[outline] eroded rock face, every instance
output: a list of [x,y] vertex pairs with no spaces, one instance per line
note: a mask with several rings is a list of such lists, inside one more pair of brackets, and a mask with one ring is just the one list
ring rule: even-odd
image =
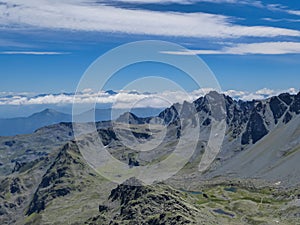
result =
[[163,119],[163,120],[165,124],[169,124],[179,119],[178,104],[176,106],[176,104],[172,106],[171,107],[166,109],[159,114],[158,117],[162,119]]
[[268,133],[268,131],[264,124],[264,122],[261,116],[258,112],[254,111],[251,115],[249,120],[247,124],[246,130],[243,134],[241,144],[243,145],[252,143],[250,141],[252,140],[253,145]]
[[291,113],[290,112],[286,112],[285,116],[284,117],[283,121],[286,125],[290,120],[291,122],[291,120],[293,117]]
[[229,97],[225,95],[226,107],[227,123],[230,131],[232,130],[231,134],[232,138],[237,138],[241,135],[241,144],[244,145],[250,144],[254,144],[261,139],[266,135],[281,121],[286,124],[292,120],[294,116],[300,113],[300,92],[296,95],[291,95],[287,93],[284,93],[266,100],[256,100],[244,102],[242,101],[236,101]]
[[297,113],[295,114],[300,114],[300,91],[294,98],[294,100],[291,105],[290,107],[290,111],[293,112]]
[[104,146],[108,145],[111,141],[115,140],[119,140],[118,139],[113,129],[111,128],[107,128],[109,129],[98,129],[97,131],[102,142]]
[[[270,107],[274,117],[275,123],[276,125],[278,122],[278,121],[283,115],[287,109],[288,108],[284,102],[280,101],[278,97],[272,97],[270,100]],[[285,98],[284,99],[287,101]]]
[[283,101],[286,105],[289,105],[293,102],[294,98],[293,96],[292,96],[288,93],[283,93],[279,95],[278,98]]

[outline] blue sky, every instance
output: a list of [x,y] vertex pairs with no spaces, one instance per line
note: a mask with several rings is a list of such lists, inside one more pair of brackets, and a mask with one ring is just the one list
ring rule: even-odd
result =
[[[285,90],[292,87],[299,89],[300,85],[300,4],[298,0],[278,1],[273,0],[261,1],[239,0],[174,0],[170,1],[146,0],[126,0],[122,1],[64,0],[3,0],[0,4],[0,55],[1,81],[0,92],[23,92],[46,93],[74,92],[79,80],[89,65],[101,55],[113,48],[128,42],[143,40],[161,40],[174,42],[192,50],[188,52],[170,52],[170,54],[197,54],[207,63],[217,78],[223,90],[240,90],[252,92],[264,88],[275,90]],[[177,81],[191,91],[194,87],[192,83],[180,75],[178,71],[164,66],[146,64],[125,69],[122,73],[126,75],[124,80],[116,79],[108,85],[107,89],[120,90],[123,84],[139,76],[162,72],[167,78],[169,73],[177,74]]]

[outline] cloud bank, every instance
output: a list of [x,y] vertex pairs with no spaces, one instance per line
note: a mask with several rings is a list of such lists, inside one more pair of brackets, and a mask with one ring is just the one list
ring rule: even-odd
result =
[[[184,101],[192,101],[212,91],[212,89],[200,89],[187,93],[180,91],[166,91],[159,93],[141,93],[134,91],[120,91],[116,94],[110,94],[104,91],[96,92],[89,90],[80,93],[79,92],[75,99],[73,93],[47,94],[33,95],[30,93],[13,93],[9,93],[2,92],[0,96],[0,105],[28,105],[71,104],[75,101],[76,103],[85,104],[97,103],[98,104],[111,104],[116,108],[135,108],[146,107],[161,108],[168,107],[173,104],[178,102],[181,103]],[[232,97],[238,100],[250,101],[254,99],[264,99],[285,92],[293,94],[297,94],[298,90],[294,88],[291,88],[287,90],[273,90],[265,88],[254,92],[231,90],[224,91],[223,93]]]

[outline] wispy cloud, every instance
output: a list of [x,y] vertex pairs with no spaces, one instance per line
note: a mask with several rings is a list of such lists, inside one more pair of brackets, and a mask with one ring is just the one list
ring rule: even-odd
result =
[[[11,47],[26,48],[31,48],[36,47],[32,45],[34,44],[22,43],[18,41],[16,41],[5,39],[0,38],[0,47]],[[2,32],[1,30],[0,32]]]
[[278,11],[283,12],[288,14],[300,16],[300,10],[294,10],[290,9],[287,7],[281,4],[268,4],[264,6],[262,3],[263,7],[264,7],[271,11]]
[[221,48],[223,49],[217,50],[198,50],[176,51],[167,51],[161,52],[165,54],[182,55],[192,55],[219,54],[232,54],[236,55],[255,54],[267,54],[271,55],[290,54],[300,54],[300,42],[263,42],[261,43],[251,43],[235,44],[228,47],[229,46]]
[[264,8],[271,11],[279,11],[284,12],[288,14],[296,15],[300,16],[300,10],[293,10],[281,4],[266,4],[262,1],[258,0],[116,0],[117,2],[136,3],[145,4],[149,3],[162,4],[174,3],[181,4],[194,4],[198,2],[203,2],[221,4],[227,3],[228,4],[246,5],[253,6],[259,8]]
[[295,15],[300,16],[300,10],[287,10],[288,13]]
[[146,4],[150,3],[161,4],[175,3],[180,4],[194,4],[198,2],[203,2],[221,4],[219,3],[238,4],[244,4],[256,6],[260,6],[263,4],[259,1],[247,0],[116,0],[115,2],[137,3],[142,4]]
[[262,18],[262,20],[272,22],[283,22],[281,21],[286,22],[293,22],[297,23],[300,22],[300,19],[296,19],[282,18],[277,19],[279,18]]
[[0,54],[9,55],[55,55],[70,54],[67,52],[56,52],[42,51],[44,52],[38,51],[0,51]]
[[72,2],[68,0],[56,1],[44,0],[40,1],[36,0],[11,0],[5,5],[0,5],[0,25],[3,27],[19,26],[44,28],[49,29],[61,29],[87,31],[110,32],[115,32],[131,34],[157,35],[162,36],[201,37],[229,38],[250,37],[300,36],[300,31],[296,30],[275,27],[261,26],[245,26],[237,25],[232,22],[233,18],[214,14],[200,13],[185,13],[163,12],[144,10],[118,8],[118,7],[87,3],[79,0]]
[[[164,0],[166,1],[158,0],[117,0],[115,2],[133,3],[146,4],[150,3],[161,4],[175,3],[182,4],[190,4],[193,2],[190,0]],[[105,2],[107,1],[103,1],[101,2]]]

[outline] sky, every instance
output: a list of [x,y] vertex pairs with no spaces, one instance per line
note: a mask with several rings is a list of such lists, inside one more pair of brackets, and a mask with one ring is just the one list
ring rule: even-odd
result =
[[[100,56],[112,49],[124,44],[135,41],[152,40],[160,40],[176,43],[188,49],[187,51],[171,51],[163,53],[176,56],[197,55],[205,62],[214,74],[223,90],[247,93],[248,96],[254,96],[265,90],[269,93],[276,93],[288,90],[298,91],[300,86],[300,2],[296,0],[267,0],[263,1],[255,0],[120,0],[113,1],[91,0],[3,0],[0,3],[0,74],[1,78],[0,93],[0,104],[11,104],[17,96],[25,95],[27,103],[31,96],[42,94],[74,93],[79,82],[86,69]],[[119,90],[124,89],[124,84],[143,76],[160,75],[173,79],[189,91],[193,92],[195,87],[183,73],[169,66],[150,63],[146,63],[122,69],[105,87],[106,89]],[[24,104],[23,100],[15,104]]]

